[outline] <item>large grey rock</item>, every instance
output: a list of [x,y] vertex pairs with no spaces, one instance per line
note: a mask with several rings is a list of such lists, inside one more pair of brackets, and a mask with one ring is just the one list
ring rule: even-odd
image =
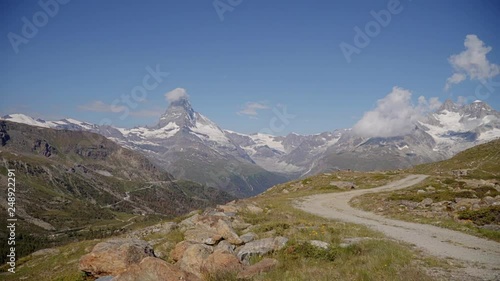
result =
[[310,244],[316,247],[324,249],[328,249],[330,246],[330,244],[326,242],[318,240],[310,240],[309,243]]
[[221,251],[229,253],[234,254],[234,249],[235,251],[236,246],[232,244],[225,240],[222,240],[215,246],[214,251]]
[[79,262],[79,269],[94,277],[111,276],[117,275],[125,271],[133,264],[139,263],[144,257],[155,256],[152,248],[146,241],[135,239],[111,239],[97,244],[89,254],[82,256]]
[[252,232],[247,232],[249,233],[246,233],[240,236],[240,238],[244,243],[248,243],[255,240],[258,237],[257,234],[256,234]]
[[250,242],[241,247],[237,252],[237,256],[242,263],[248,264],[250,257],[256,255],[263,255],[273,251],[280,250],[285,246],[288,241],[288,239],[284,237],[279,236],[274,238],[266,238]]

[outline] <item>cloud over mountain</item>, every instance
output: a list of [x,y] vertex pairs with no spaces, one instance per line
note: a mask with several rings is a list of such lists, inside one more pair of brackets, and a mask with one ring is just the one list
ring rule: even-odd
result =
[[395,86],[387,96],[377,101],[377,107],[373,110],[366,112],[362,118],[354,125],[353,129],[356,134],[365,137],[385,137],[400,136],[411,132],[413,128],[414,123],[426,112],[437,109],[441,104],[437,98],[433,97],[428,100],[421,95],[418,99],[418,103],[415,107],[411,101],[412,93],[408,90]]
[[167,101],[171,103],[177,101],[184,99],[188,99],[189,98],[189,94],[188,96],[186,89],[182,88],[177,88],[165,94],[165,97]]

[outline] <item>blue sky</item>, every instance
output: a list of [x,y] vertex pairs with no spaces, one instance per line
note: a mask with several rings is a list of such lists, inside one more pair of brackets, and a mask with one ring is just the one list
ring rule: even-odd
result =
[[[494,71],[500,63],[500,1],[450,1],[412,0],[369,1],[219,0],[218,5],[234,5],[220,17],[212,1],[163,1],[73,0],[63,5],[51,0],[40,1],[57,3],[58,10],[43,23],[43,10],[38,1],[0,0],[0,52],[2,59],[0,70],[0,114],[19,113],[50,119],[69,117],[95,123],[105,119],[117,126],[153,125],[168,105],[164,95],[177,87],[186,89],[194,108],[226,129],[247,133],[258,132],[270,127],[276,116],[276,109],[294,115],[282,126],[272,128],[273,133],[280,135],[292,132],[307,134],[351,127],[397,86],[410,91],[415,105],[419,96],[442,100],[464,96],[471,102],[482,82],[474,73],[474,62],[456,63],[455,69],[447,59],[466,50],[463,42],[470,33],[492,50],[487,52],[486,70],[482,74],[491,87],[487,91],[483,89],[481,98],[496,109],[500,109],[500,76]],[[389,10],[388,5],[398,5],[386,25],[373,30],[370,42],[347,60],[339,45],[344,42],[355,47],[355,26],[363,30],[374,18],[370,11]],[[159,81],[149,80],[144,100],[127,105],[121,100],[143,84],[149,68],[170,73]],[[31,23],[38,20],[37,32],[23,36],[24,17]],[[454,72],[463,78],[448,89],[444,90],[446,81]],[[18,36],[14,44],[12,34]]]

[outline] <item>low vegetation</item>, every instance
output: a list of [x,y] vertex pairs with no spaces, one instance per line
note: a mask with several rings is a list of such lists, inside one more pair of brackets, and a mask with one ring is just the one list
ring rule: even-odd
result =
[[498,241],[500,241],[500,139],[474,147],[458,154],[449,160],[417,166],[407,172],[412,173],[419,173],[431,175],[425,181],[413,187],[393,192],[369,194],[353,199],[351,203],[356,207],[398,219],[435,225]]

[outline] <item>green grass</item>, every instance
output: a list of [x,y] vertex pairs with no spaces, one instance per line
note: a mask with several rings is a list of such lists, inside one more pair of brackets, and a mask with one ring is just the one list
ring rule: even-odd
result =
[[458,213],[458,218],[465,220],[469,220],[473,222],[473,223],[477,225],[496,224],[500,224],[500,206],[492,206],[478,210],[465,210]]

